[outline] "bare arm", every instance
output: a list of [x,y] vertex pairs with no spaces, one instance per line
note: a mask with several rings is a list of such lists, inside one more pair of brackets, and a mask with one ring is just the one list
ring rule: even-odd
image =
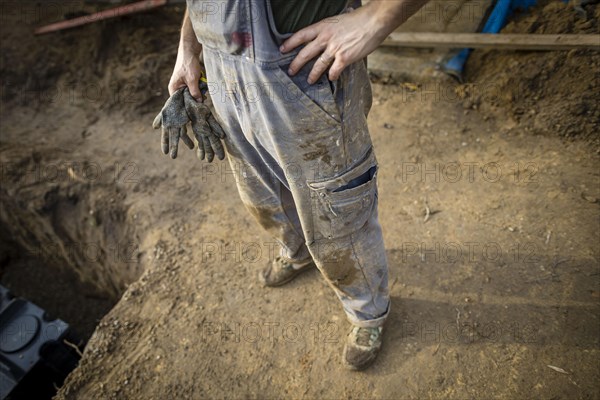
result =
[[319,57],[309,76],[308,82],[312,84],[329,68],[329,79],[336,80],[347,66],[365,57],[376,49],[386,37],[430,0],[372,0],[367,4],[352,12],[329,18],[307,27],[297,32],[284,42],[281,48],[282,53],[288,52],[301,45],[306,44],[293,61],[290,67],[289,74],[294,75],[310,60]]
[[198,42],[191,23],[187,8],[186,10],[183,21],[176,63],[174,69],[173,73],[168,86],[170,96],[178,89],[185,86],[189,88],[191,94],[197,101],[202,101],[202,96],[199,89],[198,84],[200,77],[202,68],[199,60],[199,56],[202,50],[202,45]]

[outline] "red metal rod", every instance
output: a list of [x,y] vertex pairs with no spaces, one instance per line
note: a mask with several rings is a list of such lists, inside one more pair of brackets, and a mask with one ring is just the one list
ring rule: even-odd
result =
[[88,15],[54,23],[38,28],[33,32],[37,35],[62,30],[79,26],[98,21],[136,13],[160,7],[166,4],[168,0],[145,0],[134,3],[125,5],[102,11]]

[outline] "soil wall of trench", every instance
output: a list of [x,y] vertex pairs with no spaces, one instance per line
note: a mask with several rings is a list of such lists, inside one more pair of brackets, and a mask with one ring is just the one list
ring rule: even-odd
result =
[[0,239],[13,246],[13,256],[26,254],[37,258],[51,268],[74,270],[80,279],[113,298],[119,298],[129,283],[137,279],[143,270],[139,260],[139,238],[133,225],[128,222],[128,206],[123,203],[124,196],[114,181],[115,171],[105,170],[100,174],[97,166],[92,164],[82,165],[68,160],[68,155],[58,149],[46,148],[41,152],[20,151],[19,147],[11,148],[5,144],[0,152],[3,168],[3,178],[1,190],[0,217],[3,227]]
[[[157,11],[93,23],[83,28],[39,36],[32,35],[35,27],[60,19],[97,11],[98,6],[85,1],[44,2],[24,1],[2,4],[1,108],[2,122],[0,157],[1,166],[0,239],[3,251],[3,265],[21,256],[32,257],[57,270],[69,270],[104,296],[116,301],[130,283],[138,279],[144,269],[139,231],[143,223],[131,215],[132,195],[127,200],[127,191],[135,186],[144,186],[138,181],[141,162],[124,153],[107,154],[105,143],[115,139],[101,137],[102,127],[96,125],[101,116],[125,115],[125,119],[136,118],[150,110],[159,110],[166,94],[165,80],[175,58],[179,24],[184,10],[181,4]],[[138,204],[143,214],[145,204],[143,199]]]

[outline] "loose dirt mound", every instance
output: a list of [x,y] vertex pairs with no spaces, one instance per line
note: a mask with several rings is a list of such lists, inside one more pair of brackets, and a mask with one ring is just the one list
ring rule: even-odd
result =
[[172,70],[177,49],[179,29],[183,12],[182,7],[165,7],[155,11],[95,22],[83,27],[39,36],[33,36],[33,28],[70,16],[73,10],[86,10],[89,14],[99,9],[79,2],[60,2],[49,4],[37,4],[27,1],[20,5],[4,5],[7,9],[5,17],[10,24],[10,29],[2,29],[2,51],[0,69],[2,80],[2,100],[9,107],[16,103],[25,106],[40,107],[49,102],[54,103],[67,100],[92,112],[98,110],[113,111],[117,108],[138,113],[158,108],[166,95],[166,87],[164,79]]
[[[538,53],[534,52],[475,51],[469,61],[466,71],[467,84],[461,89],[471,97],[473,105],[481,103],[483,111],[495,106],[506,109],[524,129],[537,133],[556,132],[566,138],[580,137],[599,146],[600,116],[600,86],[599,82],[600,56],[599,51],[573,50],[567,51]],[[528,13],[520,13],[503,29],[502,33],[524,33],[557,34],[564,33],[597,34],[599,30],[600,7],[596,4],[590,4],[581,9],[575,8],[573,4],[546,0]]]

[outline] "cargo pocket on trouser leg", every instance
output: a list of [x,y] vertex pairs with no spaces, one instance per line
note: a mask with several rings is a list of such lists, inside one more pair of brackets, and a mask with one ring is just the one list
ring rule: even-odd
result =
[[311,190],[313,224],[316,240],[323,239],[336,239],[348,236],[365,226],[374,210],[377,196],[376,178],[377,174],[377,163],[371,148],[363,160],[354,167],[338,176],[325,180],[306,182]]

